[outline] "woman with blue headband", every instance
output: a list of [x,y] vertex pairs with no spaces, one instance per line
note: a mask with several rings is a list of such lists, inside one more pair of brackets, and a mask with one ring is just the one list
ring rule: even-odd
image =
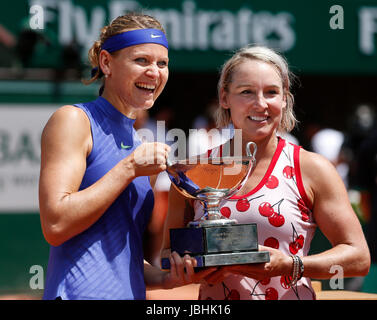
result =
[[[168,45],[164,31],[159,22],[152,17],[139,14],[129,14],[113,20],[111,24],[103,28],[100,38],[89,51],[89,58],[93,67],[92,77],[87,83],[103,78],[99,97],[94,101],[61,107],[50,118],[44,129],[41,142],[40,205],[41,224],[46,241],[51,245],[43,299],[145,299],[146,288],[170,288],[188,283],[208,274],[211,269],[195,275],[193,270],[196,263],[187,256],[183,258],[174,253],[169,257],[174,268],[168,274],[144,261],[143,241],[154,204],[153,192],[148,177],[166,169],[169,146],[161,143],[140,143],[133,127],[138,111],[151,108],[164,88],[168,78]],[[148,259],[148,249],[144,255]]]

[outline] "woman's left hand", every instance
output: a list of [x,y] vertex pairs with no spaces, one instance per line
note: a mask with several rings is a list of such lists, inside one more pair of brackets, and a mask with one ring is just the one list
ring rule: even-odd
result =
[[236,274],[259,280],[265,279],[265,278],[283,275],[292,275],[292,258],[286,255],[282,252],[280,250],[260,245],[259,246],[259,251],[268,251],[270,254],[270,261],[266,263],[243,264],[224,266],[220,267],[217,271],[212,273],[204,278],[205,281],[210,284],[215,284],[223,281],[227,277],[232,274]]
[[187,254],[183,257],[180,257],[178,253],[172,252],[169,258],[170,264],[170,272],[165,273],[163,284],[164,289],[169,289],[173,288],[178,287],[192,283],[198,283],[204,278],[217,269],[216,267],[204,268],[201,270],[195,272],[194,267],[196,267],[196,260]]

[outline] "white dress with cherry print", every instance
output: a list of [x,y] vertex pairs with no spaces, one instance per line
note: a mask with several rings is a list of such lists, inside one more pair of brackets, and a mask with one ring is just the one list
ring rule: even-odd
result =
[[[315,232],[316,226],[313,219],[308,200],[303,186],[299,164],[299,147],[279,138],[278,146],[265,175],[258,185],[246,195],[235,196],[221,203],[221,213],[228,218],[235,219],[240,223],[257,223],[259,244],[278,249],[288,255],[294,254],[302,257],[308,254],[310,244]],[[288,284],[290,279],[278,276],[258,281],[254,279],[232,274],[221,283],[214,285],[202,285],[200,289],[199,300],[211,299],[218,300],[239,299],[243,300],[254,299],[270,300],[283,299],[315,299],[315,294],[309,278],[302,278],[292,288]],[[194,201],[195,220],[199,219],[203,213],[202,205],[198,201]],[[221,151],[221,147],[210,151],[215,157]]]

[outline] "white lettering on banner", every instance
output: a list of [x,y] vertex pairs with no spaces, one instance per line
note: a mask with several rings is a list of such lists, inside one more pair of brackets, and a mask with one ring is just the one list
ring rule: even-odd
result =
[[374,55],[376,51],[375,46],[375,41],[377,34],[377,7],[361,7],[359,11],[359,44],[360,50],[363,54],[368,55]]
[[139,8],[140,10],[140,5],[137,1],[133,1],[132,0],[128,1],[110,1],[109,6],[110,21],[114,19],[123,13],[129,11],[133,12],[138,10]]
[[[190,50],[194,49],[205,50],[211,49],[220,50],[233,50],[250,43],[255,43],[267,45],[271,47],[278,47],[283,51],[288,51],[295,45],[296,37],[292,24],[294,21],[294,16],[287,12],[282,12],[275,14],[266,11],[258,12],[252,12],[248,7],[243,7],[236,12],[225,10],[218,11],[210,10],[196,9],[196,4],[192,1],[184,1],[182,4],[182,12],[175,9],[164,10],[160,9],[153,9],[147,10],[150,14],[156,17],[165,27],[169,36],[171,36],[170,42],[172,49],[183,49]],[[193,39],[198,39],[196,43],[193,43]]]
[[[278,48],[282,51],[288,51],[294,47],[296,40],[296,35],[293,27],[294,17],[291,13],[282,11],[275,14],[267,11],[253,12],[249,7],[243,6],[238,11],[222,10],[208,10],[197,8],[196,3],[191,0],[182,1],[181,8],[152,8],[146,9],[142,11],[156,17],[162,24],[167,31],[170,48],[177,50],[233,50],[250,43],[256,43]],[[111,20],[127,11],[133,11],[142,9],[142,5],[136,1],[128,1],[114,0],[109,2],[108,7],[109,17],[106,16],[107,12],[104,7],[96,6],[87,11],[81,6],[76,4],[71,0],[52,0],[43,2],[45,14],[49,14],[49,23],[53,19],[57,19],[60,44],[69,44],[75,39],[83,48],[83,57],[99,34],[101,27]],[[29,0],[30,5],[36,4],[36,0]]]
[[75,28],[74,32],[77,38],[77,41],[83,45],[85,51],[88,51],[92,45],[93,42],[97,40],[102,24],[105,19],[105,14],[104,10],[100,7],[94,7],[92,10],[91,19],[87,20],[86,18],[86,14],[83,8],[79,7],[75,7],[74,14],[74,24]]
[[38,212],[38,188],[40,164],[40,139],[43,128],[48,119],[58,106],[39,107],[31,105],[17,105],[1,104],[0,109],[0,212]]
[[329,22],[330,28],[334,30],[339,29],[344,29],[344,10],[342,6],[340,5],[334,5],[330,7],[329,12],[331,14],[333,14],[333,16],[331,17]]

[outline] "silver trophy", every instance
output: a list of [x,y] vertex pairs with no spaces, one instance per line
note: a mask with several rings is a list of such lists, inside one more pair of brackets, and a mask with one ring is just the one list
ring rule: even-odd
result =
[[[247,224],[237,224],[237,220],[225,218],[220,212],[219,206],[221,201],[229,198],[237,192],[245,183],[255,165],[255,156],[257,149],[255,142],[248,142],[246,146],[246,156],[210,157],[206,158],[198,157],[168,162],[167,172],[174,187],[186,197],[200,201],[203,205],[204,213],[200,220],[190,222],[187,227],[183,228],[170,229],[170,235],[171,251],[175,251],[182,256],[187,253],[196,258],[198,267],[253,263],[263,263],[269,261],[269,251],[258,251],[257,225],[253,223]],[[170,264],[168,258],[163,258],[161,264],[163,269],[170,269]]]

